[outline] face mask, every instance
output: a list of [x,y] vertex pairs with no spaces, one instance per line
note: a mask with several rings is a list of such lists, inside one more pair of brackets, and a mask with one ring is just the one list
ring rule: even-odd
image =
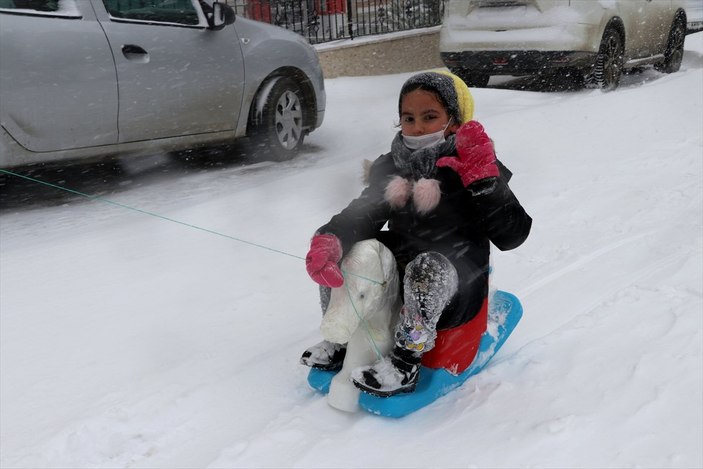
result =
[[406,147],[412,150],[417,150],[431,147],[444,142],[445,140],[445,132],[451,122],[451,118],[444,127],[444,128],[436,132],[419,136],[409,136],[403,135],[403,141]]

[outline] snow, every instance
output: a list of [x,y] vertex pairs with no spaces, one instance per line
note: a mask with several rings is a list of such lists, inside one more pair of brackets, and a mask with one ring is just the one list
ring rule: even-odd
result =
[[[515,174],[511,186],[534,219],[533,233],[525,244],[512,252],[494,251],[492,286],[515,293],[526,311],[514,334],[484,371],[435,404],[399,421],[337,411],[306,386],[306,369],[297,363],[302,350],[320,341],[317,286],[306,277],[303,260],[311,234],[361,191],[362,160],[387,152],[395,130],[398,90],[409,74],[327,80],[328,106],[325,124],[308,138],[305,152],[292,162],[183,170],[172,162],[86,186],[123,207],[5,180],[0,226],[0,467],[483,467],[506,468],[521,467],[703,467],[703,33],[688,36],[682,72],[666,76],[652,70],[626,77],[618,91],[530,92],[505,87],[475,90],[476,114],[494,140],[500,157]],[[122,206],[137,208],[167,218],[158,218]]]

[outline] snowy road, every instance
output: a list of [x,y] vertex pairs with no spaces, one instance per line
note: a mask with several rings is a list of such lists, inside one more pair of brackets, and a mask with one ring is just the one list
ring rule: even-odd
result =
[[60,193],[55,189],[3,178],[0,219],[0,467],[694,467],[703,467],[703,65],[703,32],[688,37],[682,71],[666,76],[651,70],[625,77],[621,89],[611,93],[588,90],[543,93],[501,88],[475,90],[476,115],[496,142],[499,157],[515,174],[511,187],[536,222],[528,243],[511,252],[494,252],[493,286],[516,293],[524,301],[525,317],[488,369],[436,404],[400,421],[337,412],[305,385],[306,370],[297,364],[301,351],[319,339],[316,287],[306,276],[302,259],[313,231],[361,191],[361,161],[386,152],[395,129],[398,89],[409,74],[327,80],[328,108],[325,125],[309,137],[304,153],[291,163],[246,165],[234,162],[203,169],[161,161],[132,163],[123,176],[92,168],[52,174],[52,182],[108,199],[111,203]]

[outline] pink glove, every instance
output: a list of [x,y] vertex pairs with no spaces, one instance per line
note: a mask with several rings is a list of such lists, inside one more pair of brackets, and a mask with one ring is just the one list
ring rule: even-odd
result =
[[458,157],[443,157],[437,160],[436,167],[451,167],[460,177],[465,187],[481,179],[499,176],[499,170],[496,164],[496,159],[493,144],[478,121],[470,121],[459,128],[456,133],[456,145]]
[[342,248],[340,240],[336,236],[329,234],[317,235],[312,238],[310,249],[306,257],[306,269],[313,281],[323,286],[334,288],[342,287],[344,280],[341,270],[337,264],[342,256]]

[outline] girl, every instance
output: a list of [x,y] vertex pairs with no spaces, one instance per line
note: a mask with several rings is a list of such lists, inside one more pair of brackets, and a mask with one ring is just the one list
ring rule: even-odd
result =
[[[477,343],[486,326],[490,241],[501,250],[512,249],[522,244],[529,234],[532,221],[507,185],[512,174],[496,159],[492,142],[478,122],[472,121],[473,101],[466,84],[456,76],[446,72],[426,72],[412,76],[402,87],[399,99],[400,130],[393,140],[390,153],[381,156],[371,165],[368,187],[344,209],[315,233],[306,260],[307,273],[321,286],[323,312],[329,297],[329,288],[342,287],[344,279],[337,263],[356,241],[377,238],[395,254],[403,281],[404,304],[395,332],[395,345],[391,353],[373,365],[355,370],[351,375],[356,387],[375,395],[386,396],[415,390],[421,363],[446,332],[450,344]],[[326,369],[341,367],[346,346],[323,341],[305,351],[300,361],[306,365]],[[476,353],[468,350],[470,363]],[[451,347],[444,347],[446,353],[451,354]],[[381,231],[387,221],[389,230]]]

